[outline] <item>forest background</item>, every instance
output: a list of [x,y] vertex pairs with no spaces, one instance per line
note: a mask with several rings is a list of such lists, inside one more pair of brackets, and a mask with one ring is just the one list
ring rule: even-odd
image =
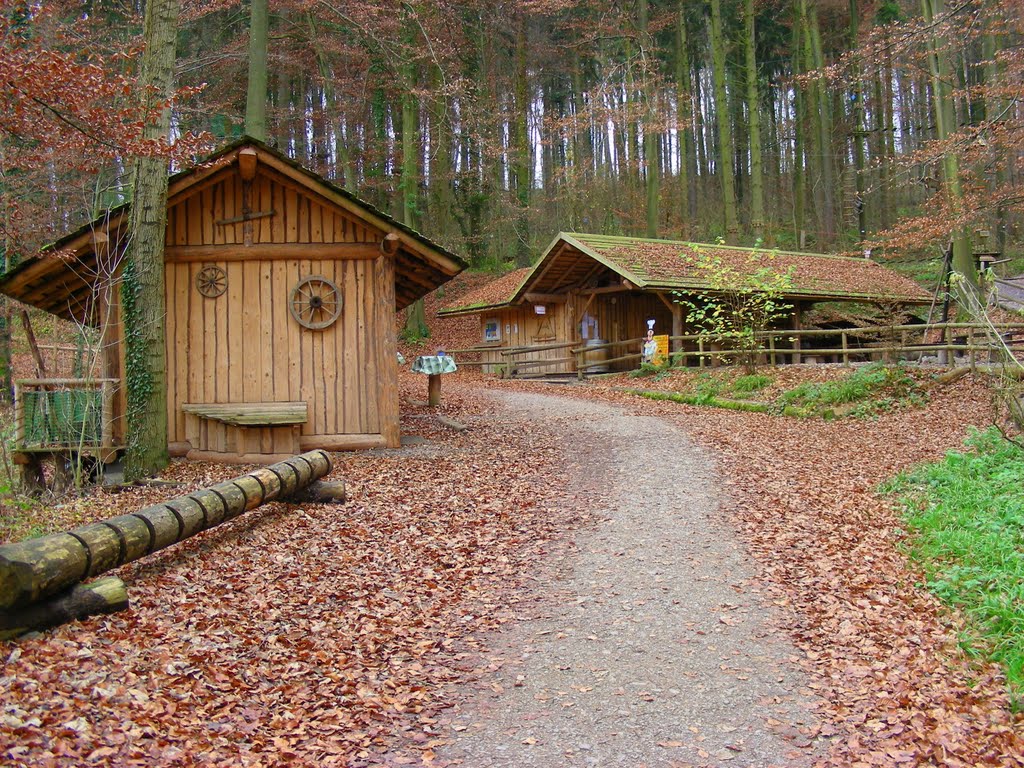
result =
[[[148,114],[136,85],[144,3],[95,0],[36,4],[0,0],[0,86],[5,104],[0,119],[0,242],[7,267],[105,210],[131,200],[131,160],[139,154],[167,153],[178,166],[245,131],[247,83],[265,78],[266,139],[295,160],[452,248],[479,269],[528,264],[557,231],[591,231],[825,251],[863,251],[902,261],[910,273],[931,280],[949,242],[959,244],[961,272],[969,269],[971,249],[1015,255],[1020,237],[1021,180],[1016,163],[1024,136],[1020,0],[706,0],[530,0],[437,2],[200,2],[185,0],[178,23],[176,94],[172,107],[172,144],[139,138]],[[250,38],[250,23],[268,25],[264,56]]]

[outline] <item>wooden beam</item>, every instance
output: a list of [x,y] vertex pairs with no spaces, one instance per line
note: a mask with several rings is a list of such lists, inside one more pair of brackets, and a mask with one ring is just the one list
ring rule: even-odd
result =
[[549,293],[540,293],[526,292],[523,297],[526,302],[537,304],[560,304],[568,302],[566,294]]
[[255,212],[226,219],[214,220],[214,224],[218,226],[224,226],[266,217],[271,217],[278,213],[274,210]]
[[590,289],[580,290],[580,295],[599,295],[626,292],[633,290],[625,285],[614,285]]
[[394,232],[389,232],[380,243],[380,250],[386,255],[393,256],[398,252],[400,245],[400,237]]
[[20,312],[20,317],[36,366],[37,374],[38,378],[46,378],[46,372],[44,363],[40,349],[33,331],[29,315],[27,310],[23,309]]
[[209,261],[286,260],[309,260],[314,259],[337,260],[374,260],[382,255],[378,243],[288,243],[284,244],[256,244],[247,247],[239,244],[187,246],[169,246],[165,248],[165,260],[170,263],[185,263]]
[[258,162],[258,156],[256,150],[250,147],[245,147],[240,150],[238,154],[239,170],[242,180],[250,182],[255,178]]

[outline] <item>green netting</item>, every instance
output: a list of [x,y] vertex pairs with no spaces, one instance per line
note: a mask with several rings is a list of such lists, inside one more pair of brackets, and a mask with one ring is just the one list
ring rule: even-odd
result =
[[79,447],[100,445],[102,438],[102,393],[97,390],[23,391],[24,435],[24,448],[36,448],[62,446]]

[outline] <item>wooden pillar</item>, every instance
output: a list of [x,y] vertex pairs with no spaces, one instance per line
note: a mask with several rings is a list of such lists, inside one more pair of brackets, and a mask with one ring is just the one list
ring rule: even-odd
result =
[[[683,309],[680,304],[674,303],[672,307],[672,337],[678,337],[683,335]],[[677,353],[683,351],[683,344],[682,340],[677,339],[672,342],[671,349],[672,353]]]
[[433,407],[440,405],[441,401],[441,374],[437,373],[428,375],[428,406]]
[[[802,307],[800,303],[796,301],[794,309],[794,330],[798,331],[802,330]],[[801,337],[798,335],[794,335],[794,351],[792,357],[792,363],[797,364],[801,363]]]

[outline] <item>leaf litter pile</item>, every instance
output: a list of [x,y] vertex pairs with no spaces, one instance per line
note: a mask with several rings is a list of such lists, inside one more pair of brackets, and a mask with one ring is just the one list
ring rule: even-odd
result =
[[825,764],[835,766],[949,765],[1019,766],[1024,762],[1024,718],[1012,713],[999,668],[970,659],[956,643],[958,619],[920,586],[922,579],[901,553],[902,521],[896,501],[876,495],[876,485],[915,464],[940,458],[947,450],[960,448],[970,427],[989,424],[991,395],[983,383],[968,378],[935,391],[927,408],[901,410],[874,420],[810,421],[638,400],[610,389],[594,394],[639,412],[670,418],[715,452],[728,487],[729,509],[776,600],[793,615],[792,635],[803,652],[812,692],[823,699],[825,724],[803,736],[829,738],[832,750]]
[[[524,434],[513,424],[489,419],[460,434],[442,427],[425,410],[403,404],[403,434],[419,434],[427,442],[404,450],[335,455],[334,478],[345,478],[349,501],[341,506],[271,504],[120,570],[133,604],[129,611],[72,625],[0,647],[5,663],[0,684],[0,763],[19,765],[437,765],[432,752],[447,731],[440,708],[451,698],[449,688],[472,673],[478,634],[501,625],[515,613],[517,588],[558,535],[577,524],[572,513],[554,502],[559,492],[557,442],[550,435]],[[165,477],[187,484],[164,498],[239,474],[236,467],[179,463]],[[91,514],[98,519],[159,501],[153,489],[91,497]],[[454,391],[445,392],[445,411],[478,415],[487,405]],[[405,401],[425,389],[424,377],[404,382]]]
[[[450,731],[444,708],[489,667],[481,660],[487,632],[516,617],[520,601],[543,590],[534,575],[566,549],[567,533],[586,519],[561,493],[566,460],[556,435],[528,431],[512,421],[490,417],[476,376],[446,377],[444,412],[472,425],[468,432],[454,433],[409,401],[425,389],[423,379],[403,378],[403,433],[423,436],[426,443],[395,452],[338,455],[334,476],[347,482],[350,500],[343,507],[270,505],[122,570],[133,602],[131,611],[63,628],[3,647],[0,757],[15,765],[443,765],[433,753]],[[823,766],[1019,765],[1024,751],[1021,717],[1011,714],[998,668],[969,660],[956,645],[957,620],[923,589],[898,548],[903,535],[895,503],[874,494],[878,482],[960,445],[968,426],[986,424],[988,393],[980,383],[967,379],[935,391],[927,408],[901,410],[874,420],[806,421],[648,401],[596,386],[572,391],[675,421],[715,454],[728,487],[728,512],[739,527],[773,598],[792,618],[791,634],[804,656],[809,690],[823,701],[821,725],[796,735],[797,746],[825,739],[831,747]],[[148,489],[89,499],[95,518],[157,502],[157,491]],[[182,463],[167,476],[196,488],[226,478],[224,467]],[[529,388],[536,385],[490,381],[486,385]]]

